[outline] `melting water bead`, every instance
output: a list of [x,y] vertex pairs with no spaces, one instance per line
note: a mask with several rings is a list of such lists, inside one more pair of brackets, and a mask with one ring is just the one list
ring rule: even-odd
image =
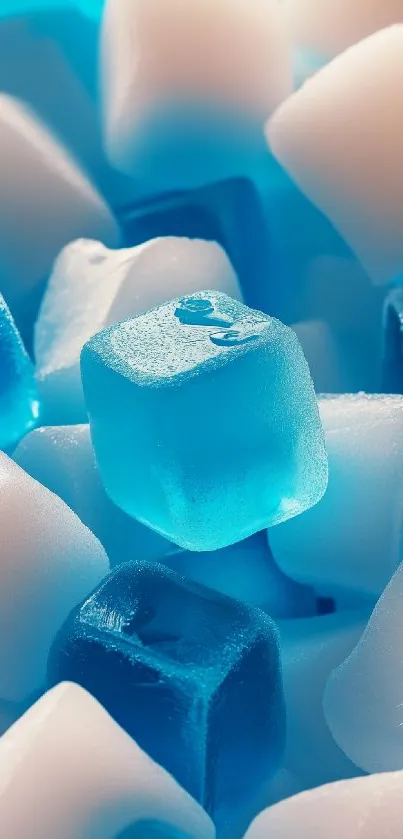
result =
[[106,491],[118,506],[169,539],[190,550],[214,550],[236,542],[267,526],[286,520],[318,502],[327,485],[327,460],[314,390],[305,359],[294,332],[277,321],[220,293],[206,291],[164,304],[139,317],[110,327],[92,338],[82,350],[81,365],[84,390],[96,456]]

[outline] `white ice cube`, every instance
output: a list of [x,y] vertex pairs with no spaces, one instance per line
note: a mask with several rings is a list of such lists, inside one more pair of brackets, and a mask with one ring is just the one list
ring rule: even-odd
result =
[[373,598],[379,596],[403,557],[403,397],[359,394],[345,395],[335,397],[324,397],[319,400],[319,408],[324,430],[329,462],[329,482],[325,495],[317,505],[301,515],[269,530],[269,540],[274,557],[282,570],[296,580],[313,585],[332,595],[348,590]]
[[115,839],[130,827],[138,835],[153,835],[191,839],[214,839],[214,828],[209,818],[199,805],[118,726],[99,703],[78,685],[63,682],[43,696],[0,740],[0,839],[53,839]]
[[[163,123],[158,123],[159,115],[165,114],[169,126],[171,111],[181,128],[187,124],[187,112],[199,115],[196,134],[200,131],[204,142],[199,143],[188,180],[180,181],[188,166],[187,155],[175,154],[175,142],[167,163],[168,170],[160,172],[165,184],[169,178],[171,187],[203,185],[209,181],[207,145],[211,116],[233,115],[246,130],[249,123],[260,135],[263,122],[281,100],[291,92],[292,74],[290,51],[281,8],[275,0],[178,0],[108,0],[104,13],[102,47],[102,68],[104,103],[105,141],[112,163],[129,175],[143,176],[139,155],[151,133],[158,149],[164,149],[167,137]],[[228,171],[232,164],[232,149],[230,144],[218,163],[222,178],[242,174],[242,171]],[[156,155],[153,162],[154,167],[160,155]],[[236,139],[232,133],[232,146]]]
[[403,772],[392,772],[338,781],[297,795],[266,810],[257,817],[245,835],[245,839],[344,839],[401,839],[403,815]]
[[95,236],[113,246],[118,240],[118,230],[109,210],[103,200],[64,149],[26,107],[11,97],[1,94],[0,99],[0,251],[0,289],[13,312],[19,313],[25,301],[37,286],[46,280],[54,259],[65,244],[78,236]]
[[2,537],[0,572],[0,698],[19,703],[42,686],[45,677],[48,652],[54,636],[72,608],[92,591],[108,571],[109,566],[106,554],[99,542],[62,500],[33,479],[6,455],[0,452],[0,522]]
[[402,694],[403,674],[402,644],[403,630],[403,567],[401,564],[376,605],[363,635],[347,659],[338,666],[330,676],[325,693],[324,704],[325,715],[335,740],[352,761],[367,772],[378,772],[399,769],[403,766],[403,698]]
[[347,50],[316,74],[279,107],[267,126],[267,134],[272,151],[305,194],[324,212],[357,254],[371,277],[377,282],[387,282],[403,271],[403,238],[401,234],[401,219],[403,215],[403,179],[400,174],[403,142],[403,74],[402,69],[403,25],[397,25],[381,31]]
[[155,532],[130,517],[114,505],[105,492],[98,469],[90,437],[89,425],[69,425],[71,426],[42,427],[25,436],[13,454],[13,458],[26,472],[61,498],[96,536],[104,547],[112,567],[123,562],[138,559],[161,559],[171,553],[176,553],[178,548]]
[[334,741],[326,723],[322,707],[323,694],[329,674],[350,652],[358,639],[365,625],[365,615],[352,611],[345,611],[326,615],[279,622],[281,651],[287,720],[286,748],[283,763],[284,767],[307,788],[342,778],[357,775],[358,771],[338,747]]
[[78,240],[66,246],[56,260],[35,328],[35,352],[39,392],[43,402],[44,415],[48,424],[83,422],[87,417],[82,388],[79,359],[83,344],[104,327],[139,314],[174,297],[208,288],[216,289],[240,300],[240,291],[235,273],[224,251],[217,243],[177,237],[157,238],[133,248],[110,250],[99,242],[90,240]]
[[294,41],[298,46],[325,58],[331,58],[359,41],[384,28],[403,21],[403,4],[401,0],[334,0],[283,0],[284,9],[289,27]]

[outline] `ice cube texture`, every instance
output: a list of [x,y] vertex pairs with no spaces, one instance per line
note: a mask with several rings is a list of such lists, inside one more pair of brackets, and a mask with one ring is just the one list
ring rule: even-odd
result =
[[290,51],[281,11],[275,0],[251,0],[247,3],[228,0],[171,0],[162,4],[156,0],[110,0],[106,5],[103,21],[101,54],[105,145],[113,164],[140,182],[140,188],[151,193],[200,186],[222,179],[248,174],[253,163],[255,144],[260,149],[262,124],[276,105],[291,92],[292,76]]
[[178,548],[155,532],[141,524],[114,505],[106,493],[102,483],[91,442],[89,426],[83,425],[41,427],[26,435],[13,454],[13,458],[27,473],[62,499],[101,542],[113,567],[118,564],[137,559],[160,559],[177,552]]
[[49,660],[49,680],[51,684],[64,680],[76,681],[92,693],[150,756],[172,773],[179,783],[208,810],[221,835],[239,835],[239,824],[245,827],[256,812],[256,801],[279,766],[284,742],[284,710],[277,635],[274,622],[262,611],[189,581],[159,564],[126,563],[116,569],[86,601],[73,612],[56,638]]
[[95,452],[106,491],[120,508],[186,549],[202,551],[219,549],[298,514],[318,501],[327,486],[327,461],[317,404],[307,364],[294,332],[279,322],[220,293],[207,291],[169,302],[141,316],[104,330],[85,345],[81,358],[82,377]]
[[2,523],[2,547],[0,573],[0,699],[20,703],[42,687],[45,678],[48,653],[54,636],[70,612],[101,580],[108,573],[109,565],[106,554],[99,542],[62,500],[30,477],[4,453],[0,453],[0,519]]
[[403,772],[392,772],[343,780],[307,791],[281,802],[274,807],[266,810],[257,817],[246,834],[245,839],[290,839],[295,836],[299,839],[339,839],[343,836],[354,839],[400,839],[403,813],[402,799],[403,779]]
[[86,341],[105,327],[143,312],[174,297],[200,290],[207,284],[239,299],[241,294],[235,273],[222,248],[216,243],[177,237],[156,238],[136,247],[111,250],[98,241],[80,239],[67,245],[56,259],[35,328],[35,355],[38,369],[37,378],[47,424],[86,422],[86,414],[80,372],[80,352]]
[[26,432],[35,425],[39,414],[39,406],[34,375],[34,368],[25,348],[9,309],[0,294],[0,450],[11,449]]
[[348,591],[376,599],[390,579],[402,558],[403,506],[403,400],[402,396],[370,395],[359,393],[319,398],[319,405],[329,460],[329,481],[326,493],[318,505],[297,518],[269,530],[269,541],[276,561],[284,572],[298,581],[313,585],[330,595]]
[[113,720],[97,701],[78,685],[65,683],[44,694],[0,740],[1,783],[0,800],[0,834],[2,839],[11,836],[15,839],[46,839],[53,836],[59,839],[113,839],[124,834],[132,836],[139,831],[146,835],[176,836],[180,839],[214,839],[215,831],[210,819],[203,811],[163,768],[157,766]]
[[344,52],[316,74],[279,107],[267,126],[267,134],[272,152],[307,196],[322,210],[353,249],[373,280],[380,283],[390,282],[403,272],[403,247],[400,222],[403,212],[403,181],[396,175],[400,166],[403,125],[403,77],[401,71],[401,56],[403,48],[403,25],[398,24],[378,32]]
[[325,715],[334,739],[353,762],[367,772],[380,772],[399,769],[403,766],[403,710],[401,690],[403,671],[401,652],[401,640],[403,629],[403,621],[401,604],[403,595],[403,568],[401,564],[376,605],[363,634],[350,654],[333,672],[329,677],[324,700]]

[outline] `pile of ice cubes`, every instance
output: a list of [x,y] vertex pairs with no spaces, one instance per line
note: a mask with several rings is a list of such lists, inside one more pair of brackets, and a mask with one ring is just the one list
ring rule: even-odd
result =
[[401,839],[403,819],[403,190],[403,2],[395,0],[142,0],[2,0],[0,21],[0,839],[332,839]]

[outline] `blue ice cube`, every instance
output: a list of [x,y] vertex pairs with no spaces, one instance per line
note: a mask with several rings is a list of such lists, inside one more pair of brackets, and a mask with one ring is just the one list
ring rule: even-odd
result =
[[271,619],[262,611],[212,591],[157,564],[132,562],[117,568],[82,605],[72,613],[57,637],[49,659],[49,680],[52,684],[65,680],[77,682],[88,689],[151,757],[168,770],[191,795],[199,801],[214,819],[221,835],[234,835],[234,824],[245,826],[253,815],[267,781],[280,765],[285,735],[283,694],[279,658],[277,632]]
[[106,491],[120,508],[186,549],[202,551],[219,549],[292,517],[318,502],[327,484],[327,460],[314,389],[305,358],[294,332],[275,320],[220,293],[205,291],[164,304],[138,317],[112,326],[93,337],[84,347],[81,359],[83,386],[96,456]]
[[383,323],[382,381],[382,391],[385,393],[403,393],[403,286],[397,285],[388,295],[385,301]]
[[38,418],[39,410],[34,379],[34,369],[22,341],[11,314],[4,300],[0,295],[0,450],[11,449],[27,431],[34,426]]

